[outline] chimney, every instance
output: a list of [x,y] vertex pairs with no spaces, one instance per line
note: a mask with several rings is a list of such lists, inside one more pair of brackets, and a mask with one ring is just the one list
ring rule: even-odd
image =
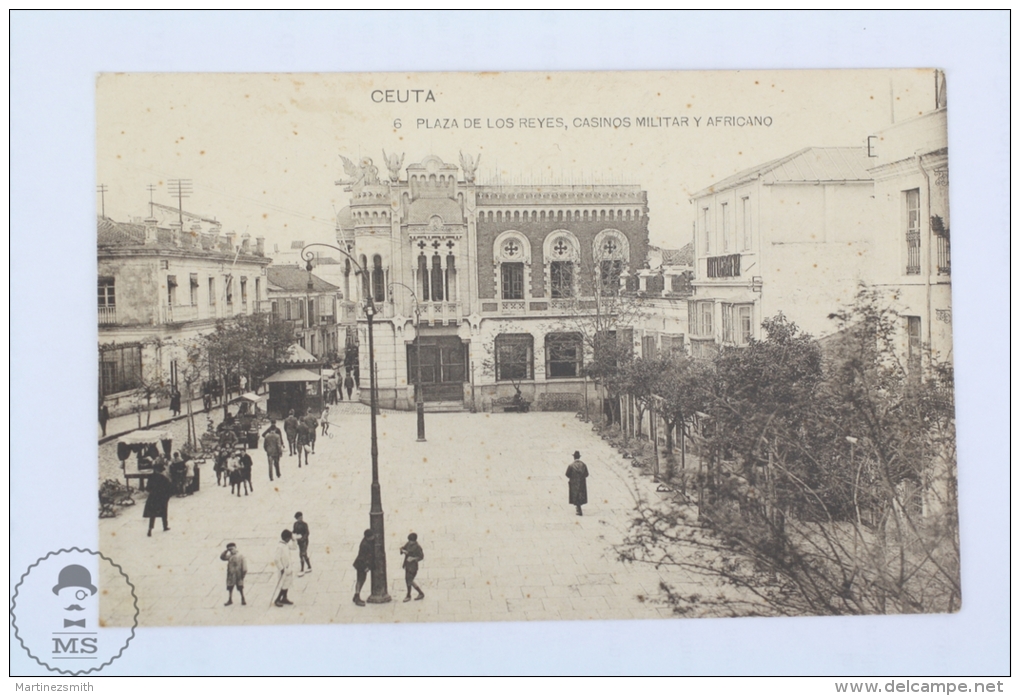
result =
[[230,231],[225,234],[225,244],[226,242],[225,250],[230,253],[235,253],[235,246],[237,235],[235,231]]
[[256,237],[256,245],[255,254],[259,256],[264,256],[265,247],[264,243],[266,239],[263,237]]
[[250,236],[247,232],[241,235],[241,254],[251,254],[250,241],[251,241]]
[[144,245],[155,245],[158,241],[158,229],[157,227],[158,221],[152,217],[144,219]]

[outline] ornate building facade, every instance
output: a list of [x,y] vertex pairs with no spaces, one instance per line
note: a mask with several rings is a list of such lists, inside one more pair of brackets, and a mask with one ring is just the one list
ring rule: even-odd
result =
[[[403,169],[403,158],[386,157],[386,181],[367,157],[357,165],[345,160],[351,203],[337,214],[337,236],[366,272],[359,275],[352,264],[345,265],[344,296],[360,302],[370,295],[376,304],[375,357],[380,403],[383,407],[412,408],[419,353],[425,401],[483,410],[520,389],[524,397],[538,405],[554,403],[554,394],[585,395],[583,370],[592,353],[583,340],[582,314],[597,308],[601,296],[615,295],[630,282],[637,290],[637,273],[645,261],[648,245],[647,194],[635,185],[486,185],[475,182],[476,160],[461,154],[459,167],[432,155]],[[364,313],[359,318],[362,374],[369,363]]]

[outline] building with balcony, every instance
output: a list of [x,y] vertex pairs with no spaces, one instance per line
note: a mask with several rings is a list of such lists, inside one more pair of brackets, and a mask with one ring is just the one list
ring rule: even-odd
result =
[[[480,409],[488,408],[494,400],[512,395],[517,385],[528,400],[553,403],[555,394],[584,394],[583,364],[591,357],[577,328],[578,313],[595,309],[599,295],[616,293],[643,266],[648,246],[647,194],[635,185],[488,185],[475,182],[476,161],[462,155],[459,167],[432,155],[405,168],[390,159],[388,180],[383,180],[369,158],[348,166],[350,202],[337,216],[338,238],[365,271],[359,278],[354,265],[345,264],[342,294],[359,302],[371,295],[377,308],[375,346],[380,403],[385,407],[411,408],[419,352],[425,401],[444,401]],[[365,316],[359,315],[360,364],[368,365]]]
[[908,364],[916,366],[933,360],[944,362],[952,360],[951,270],[948,180],[948,149],[946,111],[944,97],[940,107],[932,111],[891,125],[869,138],[869,172],[874,177],[875,239],[876,254],[872,265],[872,283],[886,293],[902,320],[902,349]]
[[114,413],[128,409],[144,384],[179,387],[179,372],[185,365],[187,343],[214,328],[217,320],[267,310],[266,268],[271,260],[264,256],[261,237],[252,245],[248,235],[223,234],[219,226],[196,223],[184,231],[178,222],[164,227],[154,218],[131,222],[118,222],[104,216],[97,219],[98,285],[99,395]]
[[695,194],[691,200],[696,212],[694,255],[693,294],[688,303],[688,330],[692,355],[706,357],[723,345],[745,345],[751,338],[762,339],[761,321],[781,312],[807,332],[819,337],[832,333],[836,328],[828,316],[853,302],[860,282],[874,278],[875,248],[875,185],[866,148],[832,147],[810,147],[733,175]]
[[341,338],[341,326],[343,318],[342,298],[339,287],[324,280],[306,269],[305,264],[278,266],[274,264],[266,269],[268,299],[273,316],[292,325],[296,343],[317,359],[337,359],[345,345],[346,331]]

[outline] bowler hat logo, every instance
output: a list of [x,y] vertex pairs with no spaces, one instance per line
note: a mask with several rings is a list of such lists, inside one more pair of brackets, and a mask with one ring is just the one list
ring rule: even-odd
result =
[[[133,637],[138,615],[137,600],[133,586],[120,566],[104,555],[87,549],[71,548],[49,553],[32,564],[22,576],[15,588],[11,612],[16,637],[30,656],[47,669],[69,675],[81,675],[99,671],[121,656]],[[118,616],[132,616],[130,625],[112,625],[101,613],[103,608],[116,608]]]

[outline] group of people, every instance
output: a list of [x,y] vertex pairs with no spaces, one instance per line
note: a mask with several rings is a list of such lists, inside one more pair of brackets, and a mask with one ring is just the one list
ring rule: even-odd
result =
[[[294,571],[292,557],[292,549],[296,546],[299,555],[300,565],[299,576],[311,572],[312,568],[308,552],[310,529],[301,511],[294,514],[295,521],[292,529],[284,529],[274,556],[274,563],[277,581],[272,602],[274,606],[281,607],[294,604],[288,597],[294,578]],[[244,583],[247,572],[246,558],[239,551],[236,543],[230,541],[220,556],[221,560],[227,562],[226,582],[228,594],[228,599],[224,606],[233,605],[233,590],[238,590],[242,606],[246,604],[244,593]]]
[[[283,439],[285,433],[289,456],[298,456],[298,468],[310,465],[310,455],[315,453],[315,446],[317,438],[317,431],[321,421],[310,411],[299,419],[292,408],[285,420],[282,433],[275,419],[270,420],[270,426],[262,433],[263,441],[263,448],[267,455],[269,475],[270,481],[281,477],[280,462],[283,455]],[[323,412],[322,427],[323,434],[328,434],[328,409]]]
[[349,370],[342,380],[338,374],[328,376],[324,381],[324,395],[326,404],[336,404],[344,400],[344,391],[346,391],[348,400],[353,400],[353,392],[356,385],[356,381],[354,376]]

